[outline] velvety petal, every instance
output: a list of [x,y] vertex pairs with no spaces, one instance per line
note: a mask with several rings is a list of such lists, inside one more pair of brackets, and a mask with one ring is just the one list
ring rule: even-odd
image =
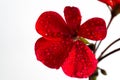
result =
[[94,72],[96,69],[97,65],[97,61],[94,54],[92,52],[86,45],[79,41],[75,42],[75,43],[70,53],[69,54],[69,55],[66,59],[63,65],[62,64],[62,68],[65,74],[71,77],[81,78],[85,78],[89,77],[93,72],[94,74]]
[[120,6],[120,0],[98,0],[106,4],[112,8],[112,9],[116,9],[116,7],[119,8]]
[[45,38],[41,38],[37,40],[35,44],[35,51],[37,59],[38,60],[40,61],[45,65],[50,68],[54,68],[58,69],[63,63],[65,59],[68,55],[69,50],[70,50],[72,45],[72,41],[71,40],[59,41],[51,41],[45,39]]
[[85,38],[87,38],[93,40],[101,40],[105,38],[107,33],[106,25],[105,21],[101,18],[94,18],[90,19],[83,24],[80,26],[82,27],[80,27],[78,32],[79,36],[81,36]]
[[111,0],[98,0],[112,7],[113,5],[113,1]]
[[36,23],[36,28],[37,32],[43,36],[43,37],[47,39],[51,40],[55,39],[53,40],[58,40],[62,38],[67,36],[67,37],[71,34],[68,32],[70,32],[66,26],[66,24],[62,17],[57,13],[52,11],[46,11],[48,12],[43,12],[45,13],[41,14]]
[[77,31],[80,26],[81,19],[81,15],[79,9],[77,7],[73,7],[67,6],[66,8],[65,6],[64,13],[64,14],[67,24],[74,32]]
[[115,0],[116,3],[120,4],[120,0]]

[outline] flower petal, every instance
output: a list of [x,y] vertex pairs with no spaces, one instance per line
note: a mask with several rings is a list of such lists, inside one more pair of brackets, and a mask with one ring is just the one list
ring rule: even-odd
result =
[[58,69],[63,63],[65,59],[68,55],[68,52],[71,48],[72,42],[68,40],[62,41],[51,41],[45,39],[45,38],[41,38],[37,40],[35,44],[35,51],[37,59],[43,63],[45,65],[50,68],[54,68]]
[[47,39],[51,40],[55,39],[53,40],[59,40],[59,39],[70,35],[68,28],[67,29],[66,24],[62,17],[57,13],[52,11],[46,11],[48,12],[43,12],[45,13],[41,14],[36,23],[36,28],[37,32],[43,36],[43,37]]
[[66,7],[65,7],[64,11],[64,15],[67,23],[68,25],[71,29],[72,30],[75,32],[76,31],[77,31],[80,26],[81,19],[81,15],[79,9],[76,7],[72,7],[68,6]]
[[112,2],[116,2],[116,5],[117,3],[120,4],[120,0],[116,0]]
[[111,0],[98,0],[100,1],[112,7],[113,7],[113,1]]
[[62,66],[62,68],[65,74],[71,77],[81,78],[85,78],[89,77],[93,72],[94,74],[94,72],[96,69],[97,65],[97,61],[94,54],[92,52],[87,46],[80,41],[79,41],[75,42],[75,43],[70,53],[69,54],[69,55],[66,59]]
[[101,40],[105,38],[107,33],[106,25],[104,20],[101,18],[94,18],[90,19],[83,24],[81,26],[79,29],[79,30],[78,34],[83,37],[86,38],[93,40]]

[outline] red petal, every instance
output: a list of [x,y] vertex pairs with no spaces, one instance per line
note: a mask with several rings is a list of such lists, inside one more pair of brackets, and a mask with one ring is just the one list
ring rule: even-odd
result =
[[66,24],[62,17],[57,13],[52,11],[47,11],[49,12],[43,12],[45,13],[41,14],[36,23],[36,28],[37,32],[43,36],[44,37],[50,40],[50,39],[54,40],[52,39],[59,40],[61,38],[65,37],[69,35],[70,35],[68,28],[67,29]]
[[64,15],[67,23],[70,28],[74,31],[77,31],[80,26],[81,19],[81,15],[79,9],[76,7],[72,7],[69,6],[65,7],[64,11]]
[[112,8],[113,9],[117,9],[115,8],[120,6],[120,0],[98,0],[106,4]]
[[115,0],[116,4],[118,4],[116,3],[120,4],[120,0]]
[[120,10],[120,0],[112,0],[113,4],[113,7],[118,7]]
[[98,0],[100,1],[112,7],[113,7],[113,1],[111,0]]
[[83,24],[79,29],[79,33],[78,34],[83,37],[86,38],[93,40],[101,40],[105,38],[107,33],[106,25],[104,20],[101,18],[93,18],[91,19],[90,19]]
[[94,74],[94,72],[96,69],[97,65],[97,61],[93,53],[92,52],[86,45],[79,41],[77,41],[74,45],[70,53],[69,54],[69,55],[62,66],[62,68],[65,74],[71,77],[84,78],[89,77],[93,72]]
[[54,68],[58,69],[63,63],[65,59],[68,55],[68,52],[71,48],[72,42],[67,40],[65,41],[49,41],[44,38],[39,38],[41,39],[38,39],[35,45],[35,51],[37,59],[43,63],[45,65],[50,68]]

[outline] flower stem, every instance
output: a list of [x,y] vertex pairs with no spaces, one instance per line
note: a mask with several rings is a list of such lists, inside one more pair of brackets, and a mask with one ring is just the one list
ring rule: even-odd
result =
[[95,48],[93,52],[94,52],[94,55],[96,50],[97,40],[94,45],[95,45]]
[[97,68],[94,73],[90,76],[89,75],[89,80],[97,80],[98,74],[98,68]]
[[108,29],[109,28],[112,21],[114,17],[113,15],[110,19],[109,24],[108,22],[107,31]]
[[91,76],[90,75],[89,80],[97,80],[97,77],[95,76]]
[[103,40],[101,40],[96,47],[96,48],[94,52],[96,53],[102,41]]
[[105,48],[107,49],[103,50],[98,59],[100,59],[105,52],[114,44],[119,41],[120,41],[120,38],[119,38],[114,41],[107,47]]
[[112,11],[110,7],[111,6],[105,5],[108,7],[109,11]]
[[[98,44],[94,52],[96,53],[103,40],[101,40]],[[112,21],[114,17],[111,17],[107,27],[107,31],[108,29],[109,28]]]
[[108,56],[118,51],[120,51],[120,48],[119,48],[117,49],[116,49],[110,52],[102,57],[98,59],[98,63],[99,62]]

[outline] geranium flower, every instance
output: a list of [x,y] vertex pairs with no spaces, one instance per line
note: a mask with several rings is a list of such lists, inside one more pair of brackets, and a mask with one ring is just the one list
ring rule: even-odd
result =
[[120,0],[98,0],[108,5],[109,6],[111,6],[113,8],[116,6],[120,5]]
[[114,16],[115,16],[120,13],[120,0],[98,0],[106,4],[111,7],[113,17]]
[[96,69],[97,65],[97,60],[95,57],[95,56],[88,46],[86,45],[82,39],[86,38],[89,39],[97,41],[97,40],[101,40],[105,38],[107,32],[106,29],[105,21],[103,19],[99,18],[94,18],[90,19],[81,25],[80,26],[81,20],[81,15],[79,9],[75,7],[71,7],[67,6],[66,8],[65,6],[64,12],[65,20],[56,12],[52,11],[48,11],[41,14],[36,23],[36,28],[37,32],[43,36],[42,38],[39,38],[35,44],[35,51],[37,59],[43,63],[45,65],[50,68],[54,68],[57,69],[61,67],[65,74],[72,77],[83,78],[89,77]]

